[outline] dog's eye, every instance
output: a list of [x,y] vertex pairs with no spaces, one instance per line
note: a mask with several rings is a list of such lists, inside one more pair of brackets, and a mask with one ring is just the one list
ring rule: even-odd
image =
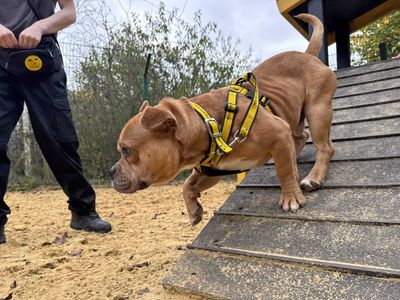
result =
[[130,149],[126,147],[122,147],[121,150],[122,154],[124,157],[128,157],[130,153]]

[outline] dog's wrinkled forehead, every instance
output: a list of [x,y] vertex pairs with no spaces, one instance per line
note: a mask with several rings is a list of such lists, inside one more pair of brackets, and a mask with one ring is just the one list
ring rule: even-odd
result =
[[146,135],[146,130],[140,125],[140,121],[141,113],[139,113],[139,114],[135,116],[126,123],[122,130],[120,134],[118,143],[118,147],[121,147],[121,145],[125,145],[126,146],[131,147],[138,144],[144,138],[142,138],[145,133]]

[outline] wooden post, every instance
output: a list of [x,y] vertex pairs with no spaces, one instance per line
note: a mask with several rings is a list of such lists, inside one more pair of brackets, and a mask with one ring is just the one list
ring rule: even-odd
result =
[[[323,24],[326,24],[325,19],[325,0],[309,0],[307,4],[308,4],[308,13],[318,17]],[[320,59],[324,64],[329,65],[328,58],[327,37],[326,27],[325,29],[324,36],[321,49],[319,56]],[[309,39],[310,37],[311,39],[312,31],[312,27],[309,23],[308,28]]]
[[340,69],[350,67],[350,38],[349,27],[348,23],[344,21],[340,21],[335,31],[336,40],[337,58],[337,68]]

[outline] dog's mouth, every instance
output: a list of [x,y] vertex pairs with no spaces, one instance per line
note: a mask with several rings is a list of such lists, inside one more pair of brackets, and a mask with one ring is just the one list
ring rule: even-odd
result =
[[120,182],[113,180],[112,183],[113,186],[117,191],[122,192],[126,191],[126,190],[130,189],[131,185],[130,182]]
[[149,183],[143,181],[139,181],[138,186],[138,190],[142,190],[148,188],[150,184],[147,184]]
[[150,184],[144,181],[140,181],[135,185],[133,185],[130,181],[126,180],[120,181],[113,180],[112,183],[113,183],[113,187],[119,192],[124,193],[134,193],[139,190],[142,190],[148,188]]

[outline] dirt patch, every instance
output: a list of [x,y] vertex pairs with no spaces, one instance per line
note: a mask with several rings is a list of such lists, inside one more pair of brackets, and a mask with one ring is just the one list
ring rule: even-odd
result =
[[181,192],[181,185],[158,186],[130,195],[120,194],[109,188],[96,188],[97,196],[97,209],[101,216],[112,223],[114,229],[111,233],[102,235],[75,231],[69,228],[70,215],[66,203],[67,197],[59,190],[41,189],[30,193],[13,192],[7,194],[7,201],[13,212],[6,227],[7,243],[0,246],[0,299],[12,295],[12,299],[113,299],[117,300],[130,299],[199,299],[188,295],[174,294],[163,289],[160,283],[186,249],[186,244],[190,243],[201,230],[216,210],[234,190],[234,182],[222,182],[211,189],[203,193],[201,201],[206,212],[204,219],[199,225],[192,227],[189,223]]

